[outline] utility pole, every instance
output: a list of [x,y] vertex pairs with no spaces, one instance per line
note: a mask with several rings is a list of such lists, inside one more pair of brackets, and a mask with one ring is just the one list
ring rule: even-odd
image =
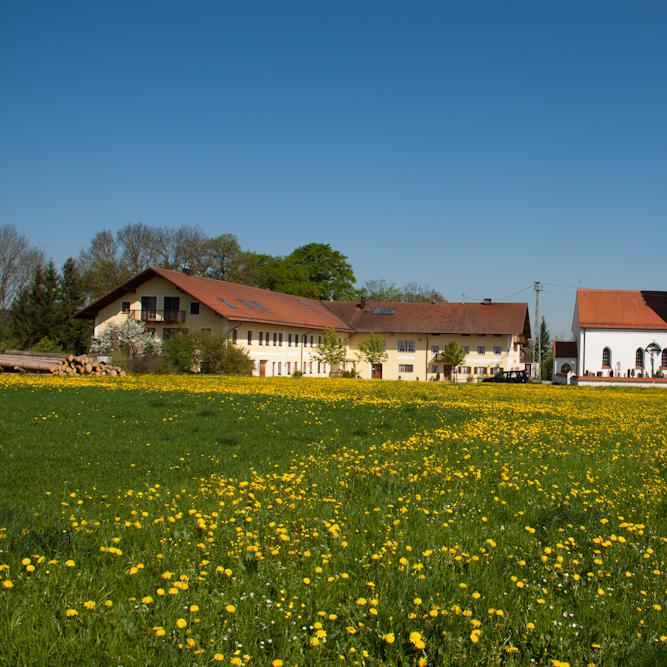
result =
[[540,281],[534,281],[535,297],[535,323],[536,335],[533,356],[533,360],[537,365],[537,377],[540,382],[541,380],[541,359],[542,355],[541,346],[541,332],[540,309],[540,294],[542,290],[542,285]]

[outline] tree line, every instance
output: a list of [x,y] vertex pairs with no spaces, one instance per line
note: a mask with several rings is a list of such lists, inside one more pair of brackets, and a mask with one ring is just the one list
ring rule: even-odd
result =
[[116,231],[104,230],[97,232],[76,258],[68,258],[60,270],[12,226],[0,226],[0,351],[9,347],[32,348],[39,346],[46,351],[61,349],[78,354],[87,351],[92,329],[91,324],[72,319],[73,313],[150,266],[179,270],[187,269],[192,275],[228,281],[321,300],[350,300],[365,298],[370,301],[445,301],[444,296],[429,286],[413,282],[401,285],[382,279],[368,281],[357,288],[355,274],[346,256],[328,244],[312,243],[297,248],[285,256],[275,256],[242,249],[236,237],[229,233],[211,236],[196,227],[184,226],[173,228],[151,226],[141,223],[130,223]]

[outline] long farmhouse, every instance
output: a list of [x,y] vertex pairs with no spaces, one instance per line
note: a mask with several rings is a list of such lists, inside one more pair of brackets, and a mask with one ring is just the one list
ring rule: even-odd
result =
[[[255,363],[254,373],[259,376],[289,375],[296,370],[312,376],[327,376],[332,370],[316,358],[316,348],[326,330],[337,331],[347,350],[345,368],[354,368],[362,377],[413,380],[458,379],[481,379],[502,370],[523,370],[522,353],[531,335],[527,303],[433,303],[321,301],[228,282],[192,276],[185,273],[152,267],[142,272],[77,313],[77,317],[94,319],[94,336],[98,336],[106,325],[133,319],[142,321],[157,338],[163,340],[178,330],[209,330],[225,334],[237,345],[245,348]],[[372,332],[383,338],[388,360],[372,367],[358,358],[359,345]],[[441,351],[454,338],[467,352],[465,363],[454,369],[444,363]]]

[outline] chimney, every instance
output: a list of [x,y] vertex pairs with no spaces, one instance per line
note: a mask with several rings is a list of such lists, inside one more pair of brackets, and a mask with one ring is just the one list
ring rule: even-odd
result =
[[360,303],[356,306],[362,309],[364,309],[366,306],[366,296],[364,295],[362,295],[360,299]]
[[192,273],[192,268],[189,266],[183,266],[182,269],[182,273],[186,275],[191,276],[193,272]]
[[484,298],[483,300],[483,304],[486,305],[491,305],[492,303],[492,299],[490,298]]

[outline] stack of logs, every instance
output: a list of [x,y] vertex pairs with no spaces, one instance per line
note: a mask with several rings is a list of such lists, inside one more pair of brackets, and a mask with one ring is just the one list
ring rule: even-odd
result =
[[116,366],[110,365],[103,362],[90,359],[85,356],[75,356],[70,354],[46,353],[27,351],[9,350],[0,355],[0,369],[12,371],[20,371],[38,373],[49,373],[62,376],[77,375],[116,376],[125,376],[125,371]]

